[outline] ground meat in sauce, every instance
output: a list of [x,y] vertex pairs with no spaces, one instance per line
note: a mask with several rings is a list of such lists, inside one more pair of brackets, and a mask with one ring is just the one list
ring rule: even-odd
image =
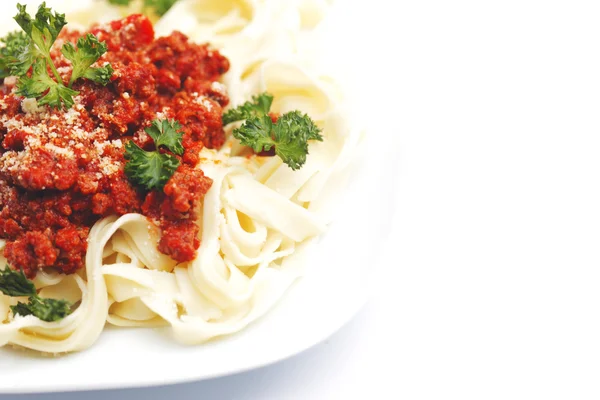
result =
[[[199,161],[199,151],[204,147],[219,148],[225,139],[221,121],[222,109],[229,101],[224,86],[217,81],[229,68],[229,61],[211,46],[194,44],[178,32],[155,40],[152,24],[145,16],[133,15],[128,18],[92,28],[90,32],[107,43],[109,51],[98,61],[99,65],[110,62],[115,71],[106,88],[81,78],[73,87],[80,93],[73,108],[67,111],[39,107],[35,101],[14,95],[14,83],[6,80],[0,91],[0,238],[6,239],[5,256],[13,268],[22,268],[30,278],[40,269],[52,267],[64,273],[74,273],[84,265],[89,229],[101,217],[135,212],[143,214],[160,226],[162,233],[157,249],[181,262],[193,259],[200,244],[194,210],[213,182],[196,167]],[[143,148],[151,149],[152,142],[144,130],[153,119],[176,119],[182,124],[184,152],[180,166],[161,192],[146,192],[130,184],[123,172],[125,144],[131,139]],[[65,30],[58,39],[52,51],[53,60],[64,80],[68,81],[71,73],[70,64],[59,51],[64,42],[75,42],[83,33]]]

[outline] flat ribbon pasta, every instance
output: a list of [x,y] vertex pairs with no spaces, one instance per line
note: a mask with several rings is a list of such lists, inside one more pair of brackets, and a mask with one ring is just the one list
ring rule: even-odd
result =
[[[95,241],[89,243],[86,258],[86,266],[85,270],[87,281],[76,274],[63,278],[55,285],[63,298],[78,299],[80,303],[75,311],[60,321],[54,322],[44,322],[33,316],[16,316],[9,322],[0,325],[0,346],[10,343],[43,352],[56,353],[76,351],[85,349],[92,345],[98,338],[105,324],[107,314],[108,304],[106,287],[101,269],[103,247],[112,235],[110,228],[110,222],[114,217],[98,221],[90,231],[90,237],[95,237]],[[3,309],[23,299],[2,296]],[[74,280],[79,291],[78,294],[72,283],[68,284],[69,280]],[[49,285],[42,289],[41,294],[53,286]],[[40,275],[39,280],[48,279]]]
[[[40,270],[34,282],[42,297],[63,298],[77,305],[74,312],[59,322],[44,322],[32,316],[12,316],[9,307],[21,299],[0,295],[0,345],[12,344],[48,353],[59,353],[86,349],[97,340],[106,322],[120,327],[167,327],[177,342],[194,344],[239,331],[268,311],[303,272],[307,251],[331,221],[336,197],[341,193],[361,132],[348,111],[345,95],[332,77],[319,70],[300,53],[303,30],[317,26],[330,2],[326,0],[187,0],[178,2],[156,25],[157,34],[167,34],[175,27],[196,41],[212,43],[231,59],[231,68],[224,79],[233,106],[240,104],[256,93],[267,91],[274,95],[273,111],[283,113],[296,109],[308,114],[322,130],[324,141],[309,143],[309,155],[302,169],[294,172],[277,157],[250,156],[231,135],[234,124],[228,128],[228,142],[219,150],[202,149],[200,156],[203,160],[199,167],[214,182],[197,210],[201,244],[195,260],[179,264],[157,250],[160,231],[143,215],[133,214],[103,218],[94,225],[89,235],[85,270],[69,276]],[[82,23],[87,23],[96,10],[106,9],[113,13],[118,10],[104,4],[73,14]],[[5,247],[0,239],[0,251]]]
[[[114,238],[106,246],[112,250],[103,252],[105,259],[129,260],[102,265],[102,272],[106,280],[108,293],[113,301],[110,307],[109,322],[124,326],[157,326],[157,316],[171,326],[177,339],[186,343],[196,343],[221,335],[237,331],[267,311],[291,283],[299,276],[301,269],[294,265],[289,255],[296,254],[299,258],[301,251],[312,238],[324,230],[324,226],[310,216],[308,211],[280,194],[260,184],[245,169],[209,164],[203,166],[205,173],[213,179],[213,185],[205,197],[202,209],[202,239],[197,258],[185,267],[176,267],[172,274],[159,261],[150,266],[144,265],[140,258],[128,249],[146,244],[150,259],[157,260],[156,242],[150,242],[144,233],[148,223],[145,217],[133,213],[108,223]],[[281,222],[276,216],[286,215],[294,220],[289,223]],[[129,237],[133,245],[127,246],[125,237]]]

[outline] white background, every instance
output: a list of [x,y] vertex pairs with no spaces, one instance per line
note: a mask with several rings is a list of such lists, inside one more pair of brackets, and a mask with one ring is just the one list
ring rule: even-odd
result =
[[397,207],[394,230],[382,264],[375,268],[372,301],[357,317],[330,340],[291,360],[244,374],[198,383],[161,388],[66,395],[43,395],[42,399],[210,399],[345,399],[349,398],[398,399],[591,399],[600,397],[600,189],[600,27],[597,1],[385,1],[347,2],[347,18],[354,18],[356,35],[338,43],[344,50],[356,52],[356,66],[364,71],[361,82],[369,101],[368,112],[374,126],[389,132],[397,140],[381,142],[382,149],[392,149],[397,165]]

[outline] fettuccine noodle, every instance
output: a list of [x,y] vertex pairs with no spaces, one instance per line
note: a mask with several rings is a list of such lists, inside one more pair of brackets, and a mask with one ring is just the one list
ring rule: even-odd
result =
[[[90,232],[84,269],[70,276],[40,271],[34,281],[41,297],[66,299],[78,305],[73,313],[58,322],[44,322],[33,316],[12,316],[9,306],[25,299],[0,296],[0,346],[10,344],[48,353],[72,352],[89,348],[99,338],[106,323],[122,327],[167,327],[175,340],[187,344],[198,344],[212,338],[237,332],[266,313],[303,273],[306,254],[318,236],[324,233],[332,219],[331,206],[341,189],[338,177],[351,161],[360,134],[347,111],[344,96],[334,79],[313,68],[313,64],[300,50],[308,30],[318,24],[329,5],[327,1],[227,0],[191,0],[178,2],[156,25],[157,35],[169,34],[175,27],[197,42],[210,42],[231,60],[231,69],[223,79],[233,106],[239,105],[256,93],[267,91],[275,96],[273,111],[282,113],[293,110],[305,111],[323,130],[324,141],[310,144],[308,160],[302,169],[294,172],[277,157],[247,157],[243,149],[231,135],[221,150],[202,149],[199,168],[214,181],[198,210],[201,245],[194,261],[179,264],[157,250],[159,230],[142,215],[130,214],[105,218],[97,222]],[[119,10],[103,3],[87,9],[78,8],[69,18],[84,25],[92,22],[92,17],[106,12],[108,19],[119,17]],[[5,246],[0,239],[0,250]]]

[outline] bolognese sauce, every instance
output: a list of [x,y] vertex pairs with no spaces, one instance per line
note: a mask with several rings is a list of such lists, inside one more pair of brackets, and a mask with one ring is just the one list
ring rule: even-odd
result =
[[[4,255],[13,268],[22,268],[28,277],[33,277],[39,269],[52,267],[63,273],[74,273],[84,265],[89,228],[101,217],[134,212],[144,214],[163,230],[157,249],[180,262],[192,260],[200,244],[194,209],[213,183],[197,166],[201,148],[220,148],[225,139],[222,123],[222,110],[229,102],[227,94],[219,79],[229,68],[229,60],[208,45],[193,44],[183,33],[175,32],[166,37],[156,38],[150,21],[142,15],[133,15],[125,19],[93,27],[90,32],[107,44],[108,51],[98,62],[99,66],[109,62],[114,70],[109,85],[102,86],[86,79],[78,80],[72,88],[78,91],[74,106],[67,111],[37,105],[36,99],[27,99],[15,94],[16,79],[6,78],[0,89],[0,238],[6,240]],[[183,151],[179,167],[161,191],[147,191],[132,184],[124,174],[124,149],[127,141],[133,141],[144,150],[152,146],[151,138],[144,130],[156,119],[173,119],[181,124]],[[60,52],[60,43],[75,42],[84,33],[63,30],[51,55],[63,81],[68,82],[72,71],[70,63]]]

